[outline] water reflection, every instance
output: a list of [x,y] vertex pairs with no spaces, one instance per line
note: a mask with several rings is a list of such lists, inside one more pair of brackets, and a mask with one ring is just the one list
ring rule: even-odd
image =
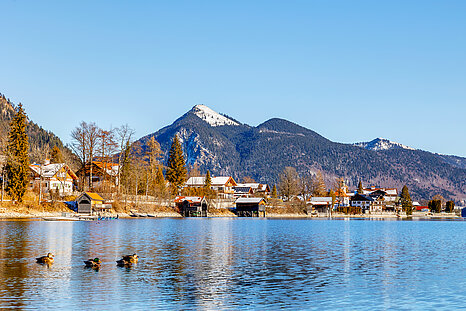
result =
[[[251,219],[124,219],[116,221],[96,222],[28,222],[6,221],[0,223],[0,308],[12,307],[17,309],[40,308],[85,309],[165,309],[170,308],[185,309],[286,308],[298,309],[321,308],[372,309],[374,305],[385,309],[410,307],[415,303],[418,308],[450,308],[462,305],[462,289],[465,282],[463,260],[465,254],[464,241],[465,230],[463,222],[304,220]],[[129,267],[116,267],[116,261],[123,255],[137,253],[140,257],[139,262]],[[36,264],[34,258],[49,252],[55,253],[55,263],[49,267]],[[101,258],[101,269],[85,269],[83,261],[95,257]]]

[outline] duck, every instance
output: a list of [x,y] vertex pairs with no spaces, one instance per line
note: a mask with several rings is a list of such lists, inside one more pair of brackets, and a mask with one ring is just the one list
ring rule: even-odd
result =
[[37,262],[37,263],[44,264],[49,264],[47,265],[53,264],[54,260],[54,255],[51,253],[47,253],[47,255],[45,256],[40,257],[36,258]]
[[139,258],[140,257],[136,254],[131,254],[133,255],[128,255],[122,256],[122,260],[127,261],[131,263],[137,263]]
[[86,267],[93,268],[100,268],[101,264],[101,260],[98,258],[93,258],[95,259],[90,259],[86,261],[84,261]]
[[122,267],[128,267],[126,268],[132,267],[133,263],[131,261],[123,259],[121,259],[116,261],[117,265],[117,266]]

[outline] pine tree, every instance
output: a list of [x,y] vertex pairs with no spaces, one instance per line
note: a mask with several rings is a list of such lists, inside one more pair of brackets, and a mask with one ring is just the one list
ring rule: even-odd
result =
[[16,114],[12,120],[10,126],[9,139],[7,153],[8,154],[6,169],[8,181],[7,190],[13,201],[22,202],[23,197],[28,185],[29,166],[28,147],[28,138],[26,133],[27,117],[21,103],[20,103],[16,109]]
[[211,171],[207,170],[207,173],[206,173],[204,186],[206,190],[210,190],[211,188],[212,181],[211,177],[210,172]]
[[52,148],[51,155],[51,163],[64,163],[64,159],[63,155],[61,151],[58,147],[59,146],[55,146]]
[[166,174],[166,178],[171,184],[174,188],[174,191],[179,188],[185,183],[187,174],[187,170],[185,164],[185,160],[183,154],[182,147],[176,134],[175,136],[171,148],[169,152],[168,166]]
[[404,211],[405,211],[407,215],[412,215],[413,209],[412,201],[409,192],[408,188],[405,184],[402,189],[401,195],[400,195],[402,207]]
[[273,186],[271,195],[273,199],[276,199],[278,197],[276,185],[274,184]]
[[360,179],[358,186],[358,192],[357,190],[358,194],[362,194],[364,193],[362,183]]

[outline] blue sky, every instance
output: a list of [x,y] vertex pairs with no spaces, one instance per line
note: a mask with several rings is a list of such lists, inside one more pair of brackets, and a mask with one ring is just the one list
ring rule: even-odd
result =
[[0,61],[0,91],[15,102],[22,102],[30,118],[68,142],[70,132],[81,120],[97,122],[102,128],[129,123],[141,137],[169,124],[197,104],[204,104],[250,125],[257,125],[273,117],[284,118],[309,128],[334,141],[343,142],[367,141],[377,137],[383,137],[414,147],[434,152],[466,156],[466,1],[143,1],[0,1],[2,15]]

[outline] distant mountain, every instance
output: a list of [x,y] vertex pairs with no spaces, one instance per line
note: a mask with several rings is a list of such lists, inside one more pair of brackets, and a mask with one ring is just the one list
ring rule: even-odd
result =
[[[58,146],[66,155],[71,155],[71,152],[63,144],[59,137],[58,137],[53,133],[44,129],[30,120],[28,120],[28,124],[26,129],[29,141],[29,153],[32,161],[39,161],[38,152],[37,151],[47,146],[51,149],[55,146]],[[8,140],[9,124],[15,114],[15,105],[4,95],[0,93],[0,136],[4,139],[4,143]],[[27,107],[25,107],[26,113],[27,115]]]
[[416,149],[401,144],[396,142],[391,141],[387,139],[381,138],[377,138],[369,142],[364,142],[356,143],[353,145],[364,148],[368,150],[378,151],[382,150],[401,149],[414,150]]
[[325,174],[329,188],[336,177],[344,177],[350,186],[356,187],[359,180],[365,185],[375,185],[400,188],[406,183],[415,199],[427,199],[436,194],[442,194],[445,198],[466,199],[466,170],[463,166],[463,158],[455,159],[407,147],[397,143],[382,139],[356,145],[332,142],[315,132],[283,119],[271,119],[255,127],[243,124],[229,117],[217,113],[205,106],[199,104],[178,119],[174,123],[140,139],[143,147],[152,135],[161,145],[166,158],[174,135],[178,134],[182,141],[188,164],[197,163],[203,173],[208,169],[215,175],[233,175],[237,180],[249,175],[259,182],[277,183],[280,174],[286,166],[295,166],[299,173],[314,173],[320,170]]

